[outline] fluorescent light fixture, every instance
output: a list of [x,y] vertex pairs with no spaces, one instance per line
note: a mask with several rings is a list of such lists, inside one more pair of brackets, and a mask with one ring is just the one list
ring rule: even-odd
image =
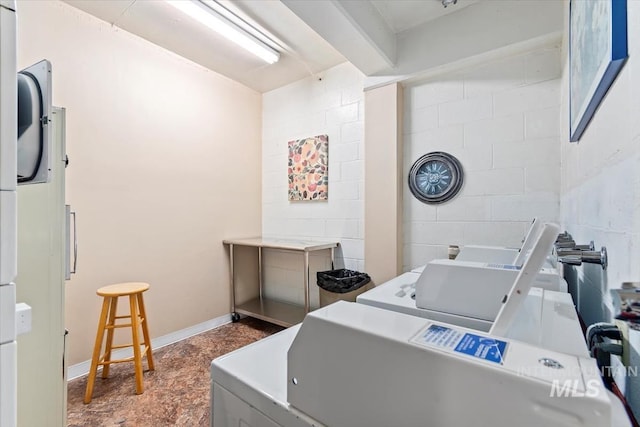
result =
[[[199,22],[267,62],[267,63],[272,64],[278,61],[280,56],[278,52],[264,42],[253,35],[257,30],[238,17],[232,21],[215,10],[199,1],[181,0],[166,0],[167,3]],[[214,4],[218,7],[224,8],[218,2],[206,2]],[[227,14],[232,14],[228,10]]]

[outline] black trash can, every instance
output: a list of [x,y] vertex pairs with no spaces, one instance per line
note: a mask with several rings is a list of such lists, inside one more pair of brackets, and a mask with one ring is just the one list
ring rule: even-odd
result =
[[341,300],[355,302],[358,295],[368,290],[372,289],[373,285],[368,274],[346,269],[338,269],[329,271],[317,272],[317,284],[320,289],[320,306],[323,307],[337,301]]

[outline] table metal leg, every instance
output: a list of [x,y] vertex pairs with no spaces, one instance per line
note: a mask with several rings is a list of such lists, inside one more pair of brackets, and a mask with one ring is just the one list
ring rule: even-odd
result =
[[334,270],[335,268],[335,248],[331,248],[330,250],[331,256],[331,270]]
[[234,274],[234,245],[230,243],[229,247],[230,259],[230,283],[231,305],[231,313],[235,312],[235,297]]
[[304,254],[304,282],[305,302],[305,313],[309,313],[309,252],[305,251]]
[[262,255],[262,247],[258,247],[258,260],[259,290],[259,296],[261,303],[263,299],[263,271],[262,264],[263,266]]
[[240,318],[239,314],[235,310],[235,295],[234,272],[234,245],[230,243],[229,247],[230,259],[229,257],[230,267],[230,286],[231,314],[231,318],[232,322],[239,322]]

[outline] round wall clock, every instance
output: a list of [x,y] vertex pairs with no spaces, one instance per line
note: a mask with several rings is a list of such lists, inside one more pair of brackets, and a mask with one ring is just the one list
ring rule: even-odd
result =
[[440,152],[431,152],[420,157],[413,165],[410,170],[408,178],[409,187],[413,195],[422,202],[430,204],[436,204],[446,202],[455,196],[461,188],[463,183],[463,169],[458,159],[448,153]]

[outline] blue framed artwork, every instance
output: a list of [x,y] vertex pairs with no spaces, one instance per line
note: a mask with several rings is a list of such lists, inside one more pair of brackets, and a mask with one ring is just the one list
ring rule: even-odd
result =
[[627,0],[571,0],[570,5],[570,142],[578,141],[588,125],[605,95],[628,58],[627,39]]

